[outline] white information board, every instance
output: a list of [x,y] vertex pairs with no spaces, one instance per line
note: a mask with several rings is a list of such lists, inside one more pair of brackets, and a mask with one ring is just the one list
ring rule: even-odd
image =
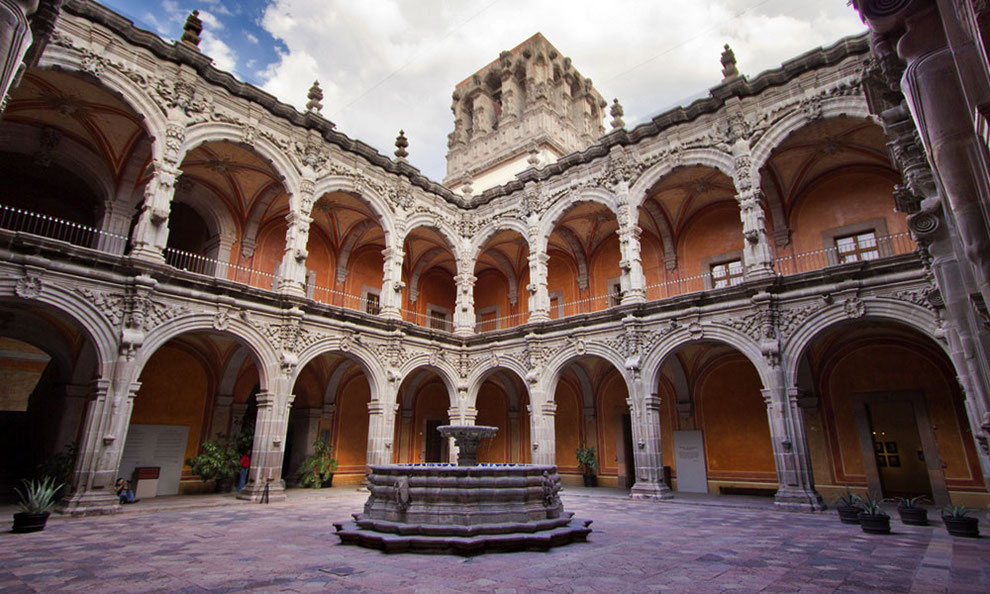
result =
[[189,430],[189,426],[131,424],[129,429],[121,461],[119,476],[131,480],[135,467],[160,467],[157,496],[178,494],[182,468],[184,460]]
[[707,493],[707,477],[702,430],[691,430],[689,431],[673,431],[677,480],[677,490],[685,492]]

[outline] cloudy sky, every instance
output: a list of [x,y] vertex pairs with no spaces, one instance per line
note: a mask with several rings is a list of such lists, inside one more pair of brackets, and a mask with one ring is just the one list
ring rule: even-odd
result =
[[573,0],[99,0],[143,27],[169,39],[179,39],[187,13],[198,8],[205,27],[200,47],[218,66],[302,109],[312,81],[318,79],[325,93],[323,115],[337,124],[337,129],[391,156],[397,130],[404,129],[410,143],[408,161],[438,182],[445,176],[446,137],[454,125],[449,102],[454,85],[539,30],[610,100],[617,96],[625,109],[627,129],[667,109],[702,96],[721,79],[719,58],[724,42],[735,50],[741,74],[752,77],[808,50],[866,30],[845,0],[616,0],[608,1]]

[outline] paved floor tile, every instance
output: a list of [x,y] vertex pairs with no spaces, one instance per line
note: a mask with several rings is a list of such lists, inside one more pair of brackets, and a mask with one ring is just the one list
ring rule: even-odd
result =
[[578,496],[563,496],[567,510],[594,521],[589,541],[546,552],[526,552],[465,558],[447,555],[387,555],[377,551],[339,545],[332,524],[361,509],[366,495],[342,487],[272,505],[225,504],[215,507],[171,505],[154,511],[97,517],[53,519],[44,532],[26,535],[0,534],[0,590],[15,592],[222,592],[263,591],[282,592],[461,593],[592,592],[612,594],[644,592],[990,592],[990,539],[949,538],[942,526],[904,528],[895,519],[893,535],[864,536],[857,526],[841,525],[833,514],[797,514],[764,509],[637,501],[585,492]]

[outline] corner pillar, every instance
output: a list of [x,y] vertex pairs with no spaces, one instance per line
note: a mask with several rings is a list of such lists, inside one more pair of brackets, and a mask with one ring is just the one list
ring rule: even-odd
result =
[[[165,263],[164,253],[169,231],[168,222],[176,181],[181,172],[173,163],[154,162],[153,173],[145,188],[144,198],[133,234],[130,255],[138,260],[160,263]],[[179,128],[183,140],[185,135],[178,124],[169,124],[168,129],[174,132],[173,128]]]
[[34,38],[27,18],[38,9],[38,0],[0,0],[0,20],[5,24],[0,29],[0,73],[0,114],[6,105],[8,98],[8,94],[17,78],[27,52]]
[[622,228],[617,232],[619,236],[621,257],[620,266],[622,273],[620,282],[623,291],[621,305],[636,303],[642,303],[646,301],[646,285],[645,276],[642,265],[640,235],[642,231],[638,224],[633,223]]
[[815,489],[803,412],[803,408],[816,406],[816,399],[796,388],[785,388],[781,386],[762,390],[762,394],[767,405],[769,424],[779,485],[775,498],[775,505],[779,508],[791,511],[815,511],[824,509],[822,497]]
[[398,405],[394,403],[395,397],[386,401],[379,399],[373,399],[368,403],[369,415],[369,423],[367,453],[367,466],[391,464],[393,460],[395,421]]
[[[660,418],[661,399],[653,394],[639,398],[630,397],[626,400],[632,414],[632,434],[634,449],[635,481],[630,492],[630,497],[636,499],[650,499],[654,500],[669,499],[673,496],[670,487],[663,480],[663,465],[661,449]],[[639,383],[637,392],[644,390],[641,379],[635,379],[632,383],[635,389]]]
[[236,497],[252,501],[261,501],[265,496],[267,487],[267,501],[283,501],[285,497],[285,484],[281,477],[289,412],[294,396],[286,392],[261,392],[256,395],[257,407],[257,416],[251,458],[251,465],[248,482]]
[[542,465],[556,465],[555,440],[555,420],[556,404],[553,400],[539,404],[532,404],[528,406],[531,416],[532,453],[531,458],[533,464]]
[[453,318],[453,333],[457,336],[470,336],[474,334],[475,319],[474,300],[474,286],[477,279],[472,273],[461,273],[454,277],[457,288],[455,311]]
[[774,277],[773,264],[773,255],[769,242],[765,222],[765,214],[762,206],[763,194],[761,190],[754,188],[736,195],[736,199],[740,209],[740,216],[743,226],[744,245],[743,258],[746,280],[769,278]]
[[381,250],[384,258],[383,271],[383,282],[380,297],[380,316],[390,319],[401,320],[402,292],[405,286],[401,279],[404,254],[402,249],[391,247]]
[[291,212],[286,216],[287,226],[285,252],[276,274],[276,290],[281,293],[305,298],[306,292],[306,260],[308,256],[307,246],[308,242],[310,225],[312,221],[310,214],[313,204],[313,195],[315,191],[315,185],[312,181],[304,180],[301,184],[298,201],[289,201],[295,205]]
[[541,322],[550,320],[550,303],[548,287],[548,265],[549,255],[545,252],[535,252],[531,244],[529,257],[530,275],[530,282],[527,288],[530,294],[529,303],[529,322]]

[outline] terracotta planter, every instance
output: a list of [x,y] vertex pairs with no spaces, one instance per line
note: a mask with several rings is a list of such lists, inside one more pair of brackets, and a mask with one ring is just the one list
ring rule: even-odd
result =
[[949,534],[954,536],[969,537],[975,538],[979,536],[978,518],[974,517],[968,517],[954,518],[950,516],[942,516],[943,521]]
[[35,513],[21,512],[13,514],[13,523],[12,532],[17,533],[24,533],[40,531],[45,528],[47,520],[50,516],[50,512]]
[[584,474],[583,477],[585,487],[597,487],[598,483],[597,482],[597,475],[591,474]]
[[885,514],[872,515],[865,512],[859,512],[858,517],[863,532],[871,534],[890,534],[890,517]]
[[929,524],[927,516],[928,510],[920,507],[904,507],[900,506],[897,508],[901,521],[906,525],[924,526]]
[[840,521],[847,524],[860,524],[859,513],[863,511],[861,507],[857,506],[837,506],[836,509],[839,515]]

